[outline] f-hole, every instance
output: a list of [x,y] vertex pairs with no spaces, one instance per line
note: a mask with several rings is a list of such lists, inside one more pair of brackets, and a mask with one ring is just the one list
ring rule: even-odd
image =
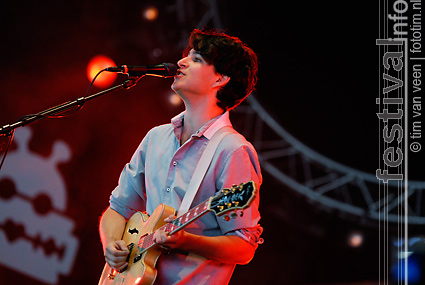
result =
[[137,234],[140,232],[136,229],[138,228],[132,228],[134,229],[129,228],[128,231],[130,234]]

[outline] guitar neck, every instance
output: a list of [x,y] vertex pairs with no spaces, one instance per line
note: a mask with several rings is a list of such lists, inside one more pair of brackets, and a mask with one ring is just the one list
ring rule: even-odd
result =
[[167,224],[160,228],[165,231],[170,233],[170,235],[182,229],[186,226],[204,215],[210,211],[210,202],[211,198],[210,198],[205,201],[197,206],[189,210],[189,211]]
[[[164,225],[160,229],[170,234],[170,235],[182,229],[189,224],[207,213],[207,212],[212,211],[218,216],[230,211],[242,210],[248,207],[252,202],[256,194],[257,190],[253,181],[250,181],[239,185],[235,185],[230,189],[223,189],[215,196],[208,199],[171,222]],[[140,238],[138,245],[140,249],[140,254],[142,254],[155,244],[153,240],[154,232]],[[231,218],[227,217],[226,221]],[[233,214],[232,217],[237,215]]]
[[[211,198],[210,198],[205,201],[174,220],[171,222],[166,224],[159,229],[164,231],[170,234],[170,235],[179,231],[192,222],[209,212],[210,208]],[[151,234],[141,237],[138,243],[139,247],[142,249],[140,253],[144,252],[154,245],[153,237],[155,232],[151,233]]]

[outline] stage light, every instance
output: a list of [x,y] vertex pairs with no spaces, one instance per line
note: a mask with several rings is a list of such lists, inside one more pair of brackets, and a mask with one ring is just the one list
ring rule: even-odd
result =
[[157,48],[152,51],[152,55],[156,58],[161,56],[162,54],[162,50],[159,48]]
[[150,6],[144,10],[142,14],[145,19],[149,21],[155,21],[157,19],[159,12],[157,8],[153,6]]
[[[420,283],[422,274],[421,269],[421,262],[415,254],[409,253],[411,254],[406,254],[404,258],[403,257],[399,258],[398,262],[392,266],[391,271],[393,278],[399,282],[407,281],[410,284],[424,284]],[[405,260],[407,257],[407,273],[406,268]]]
[[[115,62],[107,56],[103,55],[97,55],[92,58],[89,62],[87,68],[87,74],[89,81],[92,81],[93,79],[99,71],[107,67],[116,66]],[[117,73],[107,72],[102,72],[98,77],[94,83],[94,85],[100,88],[106,88],[111,86],[115,81],[117,77]]]
[[406,240],[402,238],[393,239],[392,253],[393,257],[391,263],[391,274],[392,280],[398,284],[400,283],[417,284],[425,284],[425,277],[424,273],[425,263],[425,239],[423,236],[409,237],[407,241],[408,248],[406,251]]
[[360,247],[363,243],[364,238],[362,234],[358,232],[353,232],[348,235],[348,239],[347,241],[349,245],[349,246],[354,247]]
[[170,93],[169,97],[169,101],[172,105],[177,107],[178,106],[179,106],[182,102],[181,98],[175,93],[173,92],[171,93]]
[[398,258],[401,259],[407,258],[413,254],[413,252],[409,251],[400,251],[398,254]]

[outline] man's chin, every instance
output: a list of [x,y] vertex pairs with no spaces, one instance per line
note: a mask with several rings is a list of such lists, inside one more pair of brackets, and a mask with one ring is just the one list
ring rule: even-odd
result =
[[175,80],[172,84],[171,87],[172,90],[177,93],[180,91],[181,91],[182,85],[181,87],[181,83],[180,85],[179,82]]

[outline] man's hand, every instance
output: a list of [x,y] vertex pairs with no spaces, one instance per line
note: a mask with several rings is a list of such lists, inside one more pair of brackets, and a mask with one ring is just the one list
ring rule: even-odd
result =
[[123,269],[128,265],[127,260],[126,262],[129,252],[125,242],[122,239],[118,241],[109,242],[105,248],[105,259],[108,264],[114,269],[118,271],[122,270]]
[[[173,249],[180,248],[181,245],[184,241],[184,233],[186,233],[182,230],[177,232],[172,235],[170,235],[166,232],[158,229],[154,234],[154,236],[153,241],[159,245],[163,248],[168,249]],[[165,219],[163,220],[168,223],[177,218],[173,215],[171,215]]]
[[126,260],[129,253],[125,242],[121,240],[122,234],[125,228],[126,223],[126,219],[120,214],[109,207],[102,215],[99,226],[99,231],[104,251],[105,260],[111,267],[117,270],[121,270],[125,268],[127,264]]
[[[161,230],[157,230],[154,235],[153,241],[161,247],[165,249],[180,249],[203,257],[209,259],[224,263],[246,264],[253,258],[255,250],[253,246],[241,238],[233,235],[221,236],[213,236],[211,237],[192,234],[182,230],[170,235],[166,232]],[[176,217],[172,215],[163,220],[166,222],[170,222]]]

